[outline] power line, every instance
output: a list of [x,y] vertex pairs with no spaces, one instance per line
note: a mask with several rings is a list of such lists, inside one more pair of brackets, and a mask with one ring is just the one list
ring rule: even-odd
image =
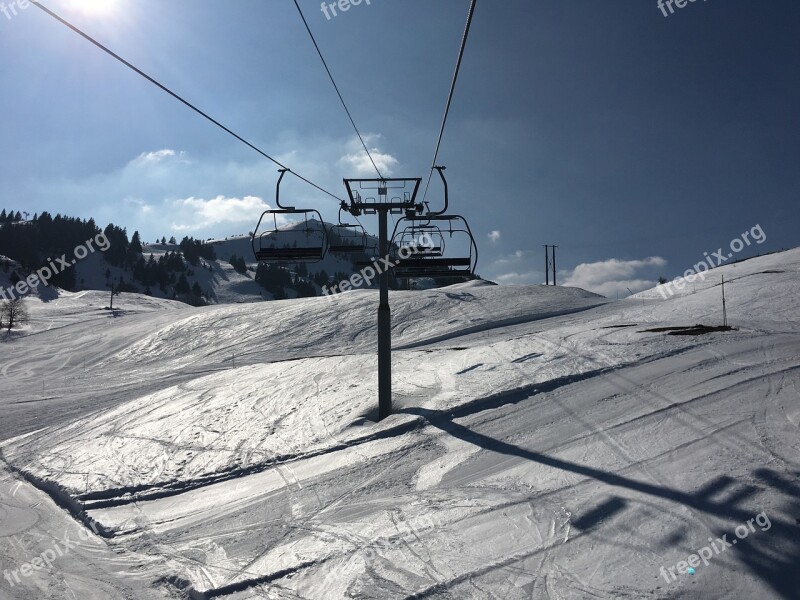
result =
[[464,54],[467,41],[471,27],[477,0],[471,0],[465,30],[463,35],[455,70],[441,127],[430,171],[422,201],[424,204],[430,185],[433,171],[436,165],[447,121]]
[[358,129],[328,66],[326,61],[303,13],[299,5],[297,0],[293,0],[295,5],[318,54],[339,98],[342,105],[368,157],[380,179],[384,179],[378,168]]
[[283,169],[285,169],[306,183],[340,202],[344,201],[334,194],[328,191],[299,174],[294,172],[274,158],[200,109],[155,79],[132,64],[78,28],[54,12],[42,5],[36,0],[31,0],[31,3],[118,61],[186,106],[238,140],[244,144]]

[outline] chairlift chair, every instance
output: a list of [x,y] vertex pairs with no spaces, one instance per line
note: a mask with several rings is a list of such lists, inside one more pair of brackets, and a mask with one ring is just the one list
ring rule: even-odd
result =
[[[281,169],[276,189],[276,201],[278,208],[268,210],[263,212],[253,233],[252,240],[252,248],[257,261],[272,264],[303,263],[314,263],[323,260],[328,248],[328,235],[320,213],[316,210],[283,206],[280,202],[280,186],[287,169]],[[304,220],[299,228],[281,230],[278,226],[278,217],[289,217],[300,214]],[[311,224],[313,220],[318,220],[319,228]],[[273,222],[271,228],[268,224],[270,217]]]
[[[477,266],[478,252],[476,241],[465,218],[459,215],[446,215],[430,214],[421,216],[409,214],[397,222],[393,236],[393,244],[398,255],[395,261],[394,273],[397,278],[454,278],[473,277]],[[437,244],[434,237],[434,246],[426,246],[420,244],[422,234],[416,233],[416,246],[405,243],[403,237],[421,231],[438,231],[441,235],[441,245]],[[422,251],[416,252],[409,252],[410,247]],[[447,247],[444,240],[448,241]],[[405,247],[406,251],[401,253]]]
[[380,251],[378,239],[368,236],[366,245],[363,254],[367,259],[359,259],[354,263],[356,267],[363,268],[372,266],[379,261]]
[[[474,278],[478,257],[477,244],[466,219],[459,215],[449,215],[445,214],[449,207],[449,193],[448,184],[444,175],[445,167],[435,166],[444,186],[444,207],[438,211],[431,211],[426,202],[427,213],[420,215],[408,210],[406,216],[397,222],[393,236],[398,254],[404,248],[406,257],[398,256],[395,262],[394,273],[397,278]],[[433,246],[426,249],[415,247],[416,253],[407,251],[412,246],[404,245],[404,237],[409,231],[419,239],[426,233],[434,239]],[[456,241],[448,244],[449,248],[445,248],[445,239]],[[401,224],[405,225],[398,235]],[[436,243],[437,238],[441,240],[441,244]]]
[[396,253],[402,250],[419,258],[432,258],[444,256],[445,242],[445,238],[439,226],[428,224],[423,224],[417,225],[413,220],[411,225],[404,228],[399,234],[395,234],[392,241]]
[[328,248],[330,252],[349,254],[362,254],[366,253],[368,239],[367,234],[362,225],[358,224],[350,224],[342,222],[341,217],[342,208],[340,208],[339,215],[339,224],[331,228],[330,235],[331,240]]

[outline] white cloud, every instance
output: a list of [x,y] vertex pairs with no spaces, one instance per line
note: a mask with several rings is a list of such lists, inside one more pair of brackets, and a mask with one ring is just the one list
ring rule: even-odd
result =
[[184,151],[177,152],[171,149],[163,149],[158,151],[144,152],[129,163],[128,167],[139,167],[151,165],[155,165],[167,162],[179,162],[185,164],[189,164],[190,162],[187,157],[187,153]]
[[123,201],[125,205],[137,207],[142,215],[147,215],[152,212],[154,207],[143,200],[138,198],[127,198]]
[[563,285],[585,289],[608,297],[625,296],[629,294],[628,288],[635,293],[655,286],[657,281],[641,277],[640,271],[651,272],[656,268],[665,266],[668,262],[660,257],[650,257],[643,260],[633,260],[625,261],[617,259],[611,259],[599,262],[580,264],[564,278],[562,274]]
[[[340,158],[340,162],[355,170],[355,175],[374,175],[375,171],[372,162],[357,137],[353,137],[346,145],[347,153]],[[393,174],[393,168],[400,163],[395,157],[388,153],[381,152],[378,147],[373,144],[383,136],[373,134],[364,136],[364,141],[368,148],[376,166],[383,176],[387,176]]]
[[253,223],[255,216],[270,208],[262,199],[254,196],[246,196],[242,198],[229,198],[222,196],[207,200],[191,197],[183,199],[168,201],[169,212],[173,217],[172,229],[176,231],[198,230],[221,223]]
[[489,240],[493,243],[494,243],[498,242],[501,238],[501,232],[498,230],[492,230],[488,235]]
[[504,273],[496,276],[494,279],[497,283],[508,285],[512,285],[517,284],[522,285],[539,284],[541,277],[537,272],[530,271],[532,272],[522,272],[524,273],[514,272]]
[[511,265],[516,264],[520,264],[520,261],[531,255],[531,251],[516,250],[514,253],[507,255],[492,262],[490,266],[491,271],[497,270],[498,267],[507,268]]
[[[262,198],[273,205],[278,168],[262,158],[245,153],[238,159],[220,159],[215,156],[197,156],[179,149],[155,148],[140,153],[140,149],[116,168],[75,178],[42,181],[35,184],[34,196],[45,199],[58,198],[58,205],[54,207],[43,201],[41,210],[57,211],[62,204],[70,205],[74,213],[93,217],[100,223],[112,222],[140,232],[144,239],[168,237],[170,224],[174,224],[176,231],[190,231],[196,237],[217,237],[251,231],[266,205],[252,204],[253,212],[246,217],[242,214],[250,205],[224,202],[238,199],[241,203],[251,197]],[[342,163],[342,153],[355,154],[361,144],[349,138],[307,137],[288,132],[281,135],[275,144],[273,153],[277,160],[340,198],[346,198],[341,179],[342,174],[355,169]],[[281,187],[282,198],[290,205],[319,210],[326,221],[337,219],[339,202],[293,176],[286,176]],[[396,158],[378,152],[379,164],[387,168],[397,164]],[[380,146],[374,135],[369,147]],[[362,166],[365,174],[375,173]]]
[[[504,255],[500,258],[494,260],[486,269],[485,274],[488,278],[501,284],[538,284],[544,282],[544,277],[541,271],[531,269],[532,265],[539,265],[533,262],[533,255],[531,251],[521,250],[517,250],[512,253]],[[489,233],[490,241],[492,236]]]

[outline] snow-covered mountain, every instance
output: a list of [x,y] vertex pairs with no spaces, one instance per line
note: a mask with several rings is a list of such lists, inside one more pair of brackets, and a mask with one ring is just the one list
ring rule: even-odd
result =
[[[197,308],[131,294],[118,314],[103,310],[104,293],[65,293],[53,301],[28,300],[32,320],[26,332],[0,345],[3,415],[0,436],[7,481],[0,480],[0,534],[34,540],[21,558],[0,536],[0,554],[20,563],[47,552],[54,536],[97,529],[53,564],[62,578],[36,573],[0,581],[0,592],[11,598],[107,597],[272,599],[521,598],[797,598],[800,538],[800,248],[722,267],[665,299],[656,289],[616,303],[579,289],[538,286],[496,286],[478,281],[428,291],[392,293],[394,415],[376,424],[376,292],[363,290],[322,298]],[[701,334],[680,328],[722,321],[720,276],[725,275],[728,320],[735,329]],[[221,251],[244,255],[240,240],[227,240]]]
[[[255,281],[257,263],[253,254],[251,234],[242,234],[220,239],[211,239],[203,241],[214,248],[216,260],[200,259],[197,266],[188,265],[185,273],[188,286],[198,285],[204,297],[213,304],[230,304],[274,300],[274,295]],[[92,252],[74,264],[76,291],[106,291],[110,293],[112,283],[116,288],[122,282],[155,298],[174,299],[174,282],[162,289],[155,285],[148,285],[136,279],[132,268],[110,265],[105,259],[102,252]],[[332,284],[358,271],[356,260],[365,260],[366,256],[328,252],[322,261],[303,265],[289,264],[282,267],[290,273],[293,282],[302,282],[312,287],[319,296],[323,293],[318,274],[324,273]],[[180,253],[181,249],[178,243],[142,242],[142,258],[147,262],[151,257],[156,261],[168,253]],[[30,293],[43,299],[51,299],[63,293],[58,287],[40,285]],[[294,231],[307,226],[320,228],[320,222],[311,220],[309,224],[294,222],[281,225],[282,233],[289,235]],[[22,280],[29,275],[13,258],[3,257],[2,261],[12,264]],[[373,236],[365,235],[367,254],[373,256],[377,241]],[[240,272],[230,263],[233,257],[245,260],[247,272]],[[1,271],[0,284],[5,288],[10,287],[10,271]],[[326,229],[334,235],[342,231],[337,225],[325,223]],[[297,291],[291,286],[286,290],[286,298],[297,298]],[[124,300],[114,299],[118,306],[124,304]],[[24,222],[14,226],[26,226]]]

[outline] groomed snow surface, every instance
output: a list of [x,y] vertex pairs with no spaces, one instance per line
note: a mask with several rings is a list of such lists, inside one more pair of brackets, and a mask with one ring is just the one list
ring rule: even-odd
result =
[[[84,531],[86,541],[24,577],[0,580],[0,598],[94,598],[367,599],[800,598],[800,249],[719,268],[666,299],[656,289],[616,303],[578,289],[537,286],[504,287],[475,282],[429,291],[392,293],[394,415],[377,424],[376,292],[364,291],[317,299],[199,308],[127,294],[116,300],[118,312],[103,310],[105,294],[89,292],[30,302],[30,330],[2,344],[2,457],[8,464],[0,479],[0,556],[7,571],[30,562],[70,531]],[[728,317],[735,330],[680,336],[645,330],[722,322],[720,276],[725,275]],[[49,491],[75,519],[27,481]]]

